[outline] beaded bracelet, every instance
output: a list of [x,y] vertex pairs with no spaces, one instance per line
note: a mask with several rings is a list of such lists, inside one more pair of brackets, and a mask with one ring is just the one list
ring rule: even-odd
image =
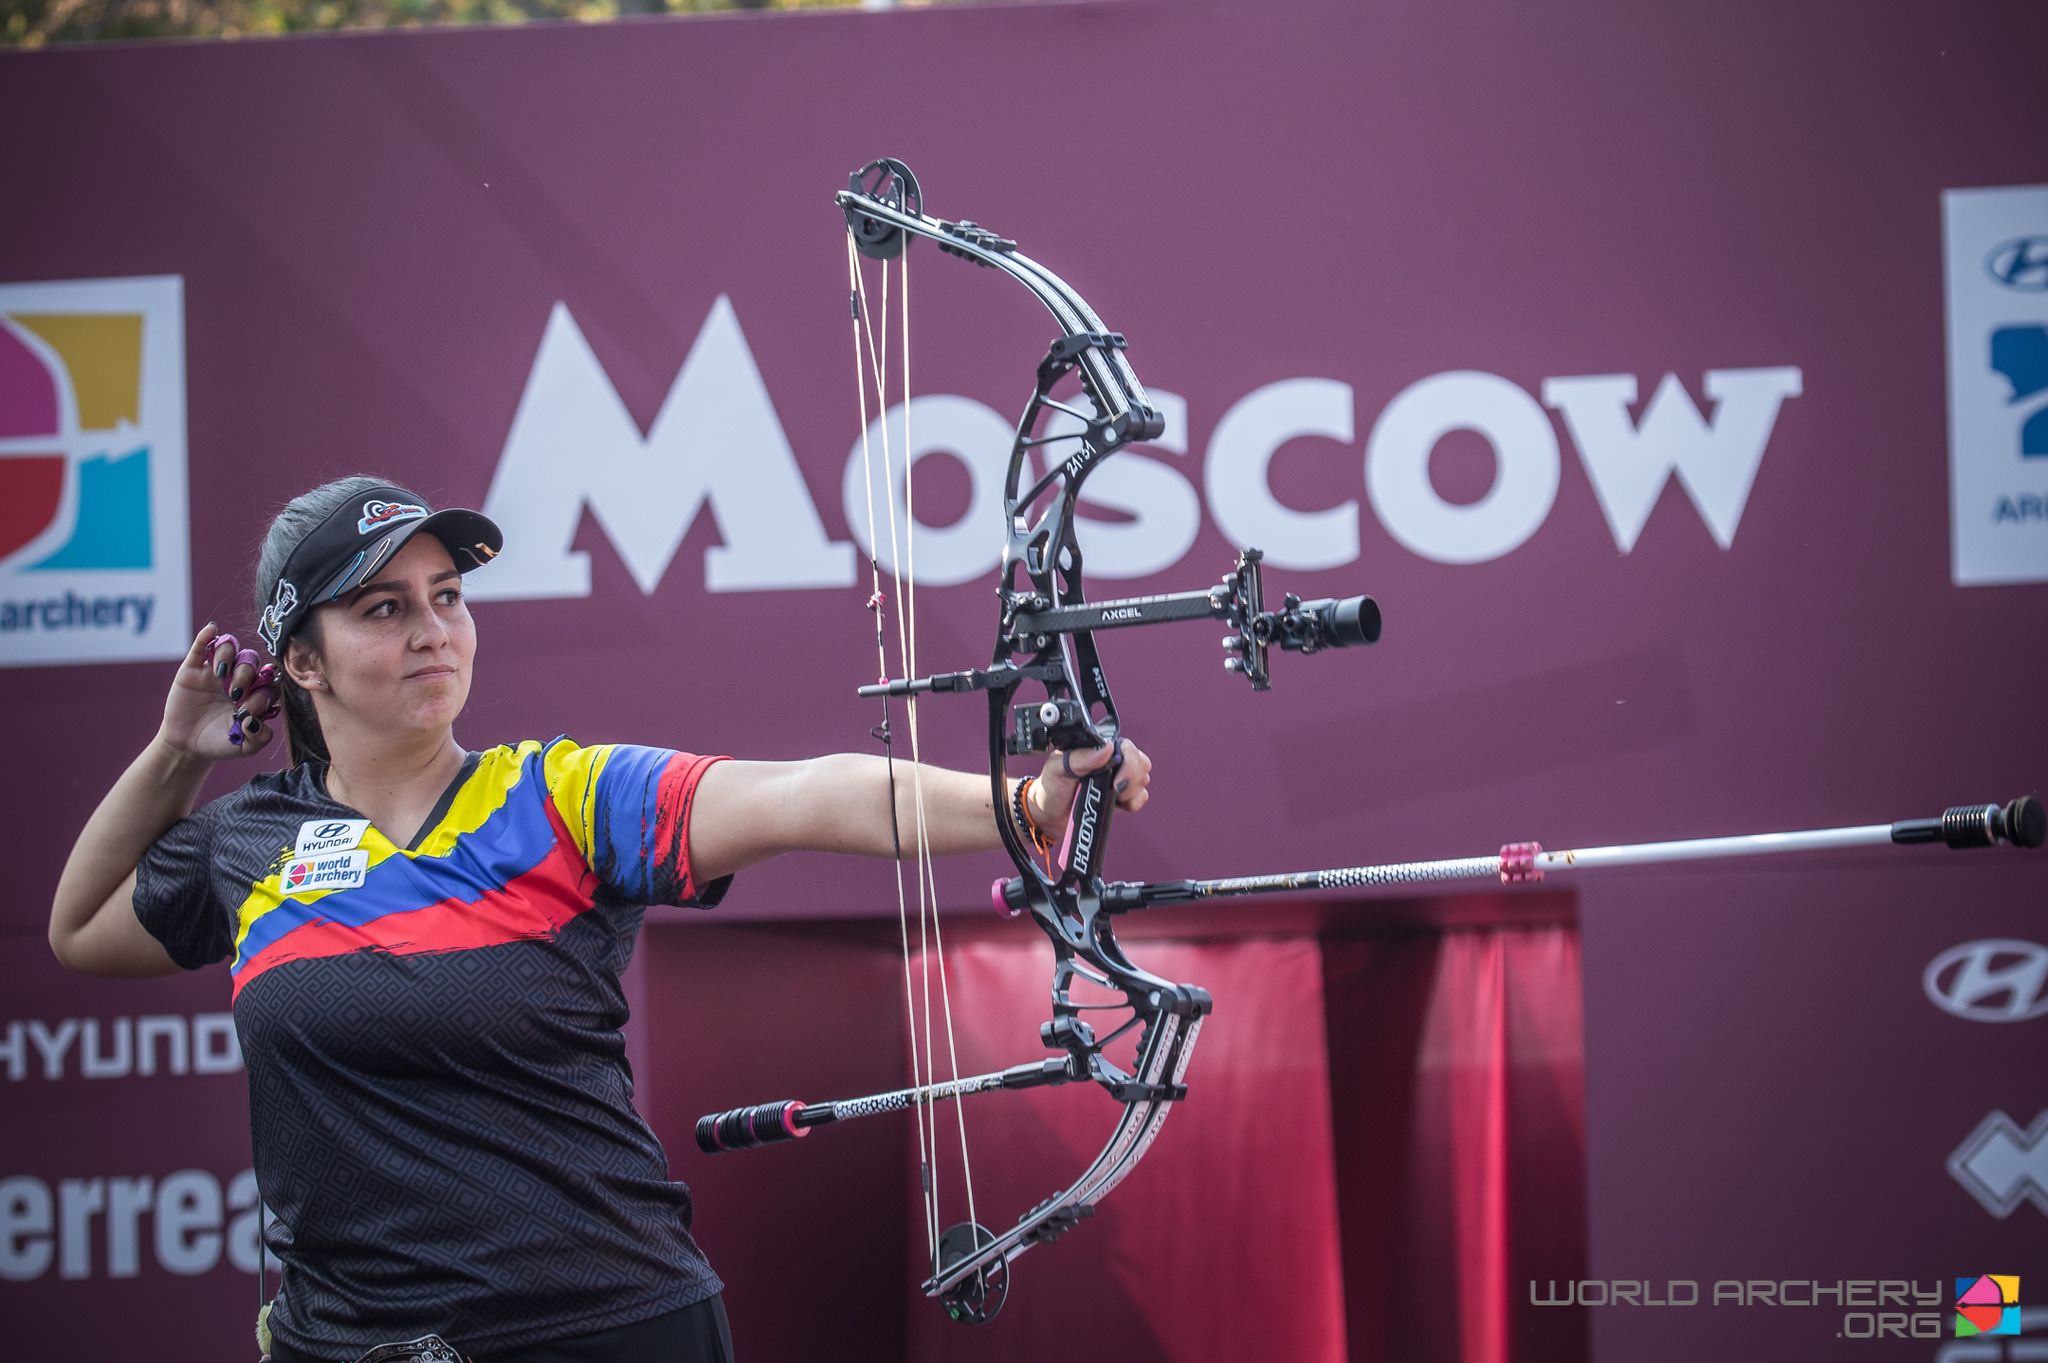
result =
[[1024,832],[1041,855],[1049,853],[1051,845],[1030,814],[1027,799],[1028,791],[1035,778],[1028,775],[1020,781],[1013,791],[1013,807],[1018,827]]

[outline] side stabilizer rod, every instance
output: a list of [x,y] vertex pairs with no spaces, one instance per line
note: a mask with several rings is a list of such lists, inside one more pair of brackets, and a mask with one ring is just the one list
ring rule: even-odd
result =
[[803,1137],[813,1128],[861,1117],[904,1110],[917,1103],[928,1103],[984,1092],[1062,1084],[1073,1078],[1065,1058],[1047,1058],[980,1075],[827,1103],[806,1103],[794,1099],[758,1104],[700,1117],[695,1125],[696,1142],[704,1153],[713,1154],[757,1147]]

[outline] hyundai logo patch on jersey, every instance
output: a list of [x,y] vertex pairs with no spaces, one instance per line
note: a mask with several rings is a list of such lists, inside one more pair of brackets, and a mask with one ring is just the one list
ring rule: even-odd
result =
[[359,847],[371,821],[367,819],[306,820],[301,826],[293,851],[294,858],[305,859]]

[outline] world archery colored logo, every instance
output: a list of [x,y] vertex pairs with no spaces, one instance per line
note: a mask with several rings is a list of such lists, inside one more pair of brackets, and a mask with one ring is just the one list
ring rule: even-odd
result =
[[[152,560],[149,491],[150,447],[138,429],[143,316],[137,313],[55,315],[20,312],[0,316],[0,436],[10,447],[0,467],[0,561],[29,549],[20,567],[28,571],[150,567]],[[81,442],[95,447],[81,458],[72,453]]]
[[2003,1275],[1981,1275],[1976,1277],[1960,1277],[1956,1279],[1956,1311],[1954,1332],[1957,1337],[1981,1335],[2015,1335],[2020,1334],[2019,1277]]
[[175,657],[189,641],[181,283],[175,279],[138,279],[0,286],[0,665]]
[[285,873],[285,882],[288,889],[296,890],[304,885],[311,876],[312,868],[307,862],[299,861],[291,864]]

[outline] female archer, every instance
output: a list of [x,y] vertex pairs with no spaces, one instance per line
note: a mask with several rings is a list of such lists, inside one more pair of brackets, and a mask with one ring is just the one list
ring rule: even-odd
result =
[[[331,482],[290,502],[270,526],[256,570],[267,662],[208,624],[177,669],[160,728],[86,821],[56,888],[49,939],[65,966],[97,976],[149,976],[226,961],[250,1085],[254,1163],[283,1277],[268,1319],[274,1363],[472,1357],[480,1363],[683,1363],[731,1356],[718,1280],[690,1233],[691,1201],[632,1102],[620,1028],[628,1012],[619,980],[648,904],[717,905],[739,870],[799,848],[892,857],[921,781],[926,838],[936,855],[992,849],[1000,844],[987,777],[929,768],[892,782],[883,757],[843,754],[790,763],[749,762],[649,747],[532,740],[469,752],[453,732],[470,690],[477,639],[461,582],[502,548],[499,528],[474,510],[432,510],[418,494],[381,478]],[[1040,843],[1061,834],[1083,778],[1114,761],[1119,806],[1135,810],[1148,800],[1149,759],[1128,743],[1052,758],[1039,775],[1011,785],[1003,816]],[[193,810],[211,767],[266,750],[281,712],[290,763]]]

